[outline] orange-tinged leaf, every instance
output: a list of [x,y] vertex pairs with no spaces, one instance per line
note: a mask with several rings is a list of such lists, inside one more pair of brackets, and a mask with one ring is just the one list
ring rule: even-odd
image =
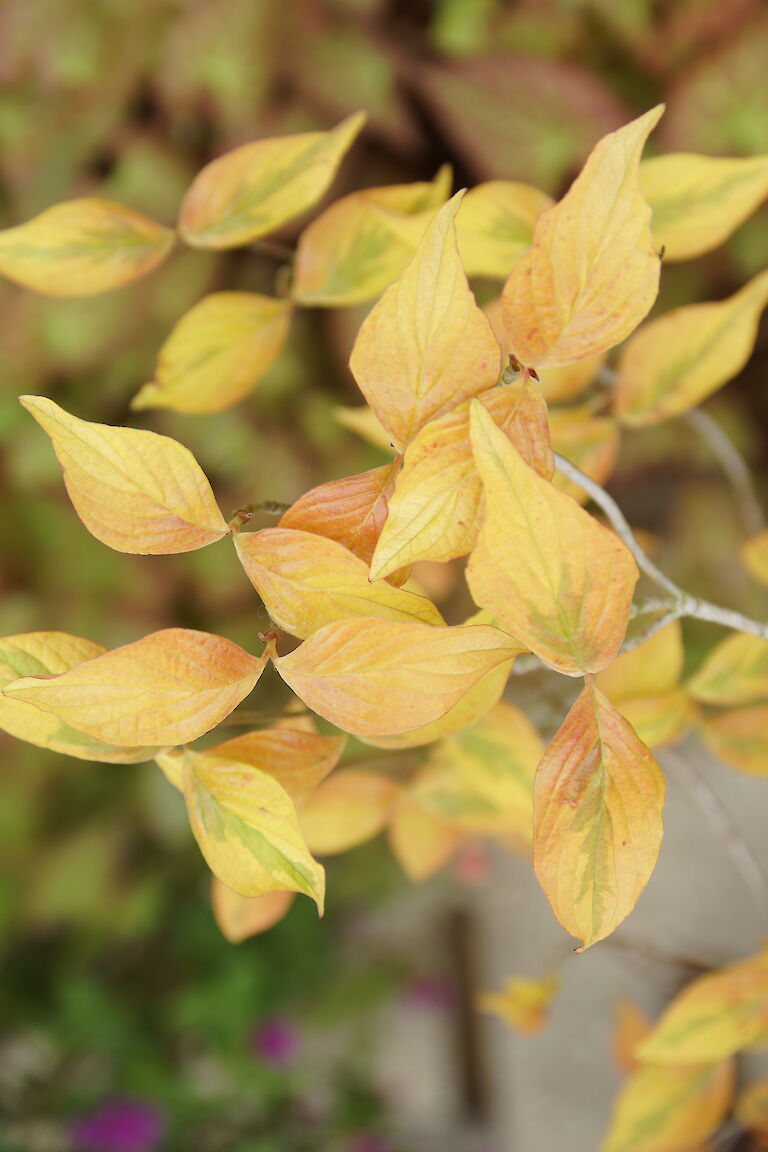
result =
[[482,1012],[496,1015],[511,1029],[527,1035],[532,1035],[542,1031],[547,1022],[551,1005],[560,988],[560,980],[558,976],[552,975],[539,979],[535,979],[513,976],[507,980],[501,992],[496,993],[486,992],[480,994],[477,1001],[478,1009]]
[[648,1038],[639,1046],[638,1055],[641,1060],[665,1066],[689,1063],[694,1064],[722,1060],[748,1046],[764,1034],[768,1028],[768,952],[763,952],[731,965],[717,972],[700,977],[687,986],[666,1010]]
[[764,585],[768,585],[768,531],[763,531],[745,542],[741,549],[741,557],[745,566],[755,580]]
[[378,617],[390,620],[415,620],[436,626],[445,623],[436,607],[427,598],[394,586],[384,580],[369,581],[367,564],[336,541],[309,532],[278,527],[235,536],[235,543],[238,555],[249,579],[260,595],[270,616],[280,628],[298,637],[306,638],[328,623],[355,616]]
[[[469,401],[427,423],[407,447],[402,468],[389,501],[387,517],[371,563],[371,576],[383,576],[402,565],[425,559],[444,561],[470,552],[477,539],[482,493],[482,484],[473,459],[470,431]],[[526,462],[548,480],[553,470],[546,406],[531,380],[523,379],[507,386],[493,388],[478,397],[497,425],[518,449]]]
[[196,176],[182,203],[179,219],[179,231],[185,242],[195,247],[222,249],[243,245],[258,237],[274,231],[318,202],[330,186],[341,161],[363,126],[366,115],[359,113],[349,117],[332,130],[325,132],[312,132],[261,140],[238,147],[209,163]]
[[[44,712],[29,703],[0,694],[0,728],[18,739],[61,753],[81,759],[113,763],[133,763],[151,759],[158,749],[150,747],[121,747],[102,742],[74,729],[55,716]],[[34,632],[0,637],[0,687],[24,677],[57,675],[65,672],[81,663],[105,652],[105,648],[86,639],[59,632]]]
[[168,554],[194,550],[220,539],[229,532],[208,481],[193,455],[173,439],[143,430],[108,426],[79,420],[45,397],[23,396],[19,400],[49,436],[63,471],[65,484],[75,510],[92,535],[115,550],[137,554]]
[[653,247],[650,225],[651,212],[640,191],[638,170],[643,145],[664,110],[659,106],[599,141],[565,197],[537,219],[531,249],[515,264],[503,292],[504,322],[512,351],[525,366],[540,368],[562,365],[603,351],[623,341],[649,311],[658,293],[659,259]]
[[711,752],[725,763],[747,774],[762,777],[768,776],[768,703],[725,711],[717,715],[706,717],[701,724],[701,731],[705,741]]
[[634,1053],[637,1047],[651,1031],[652,1023],[648,1016],[630,999],[624,998],[617,1003],[612,1042],[612,1050],[615,1063],[622,1073],[630,1073],[641,1066]]
[[338,854],[357,846],[377,836],[386,826],[400,791],[400,784],[395,780],[382,774],[350,767],[336,771],[318,787],[302,799],[298,809],[300,825],[310,850],[319,855]]
[[643,193],[652,208],[652,228],[655,246],[665,249],[664,260],[686,260],[716,248],[758,207],[768,194],[768,156],[729,158],[683,153],[675,153],[646,159],[640,165],[640,182]]
[[284,344],[289,328],[291,307],[288,302],[250,292],[217,292],[203,298],[181,317],[161,348],[153,380],[142,387],[131,403],[133,409],[166,408],[189,413],[218,412],[235,404],[250,392],[274,360]]
[[497,180],[478,185],[467,192],[456,220],[457,236],[460,254],[467,275],[506,278],[515,262],[531,244],[535,221],[543,210],[552,206],[552,197],[528,184]]
[[191,828],[206,862],[217,877],[241,896],[255,897],[277,891],[301,892],[313,899],[322,915],[325,886],[324,869],[312,858],[300,829],[294,803],[279,783],[270,776],[250,765],[185,751],[183,773],[184,791]]
[[500,372],[500,350],[487,320],[476,304],[458,256],[454,218],[462,196],[458,194],[439,210],[426,232],[415,255],[400,279],[389,287],[361,325],[349,365],[366,399],[389,433],[400,451],[426,422],[495,384]]
[[609,935],[630,913],[654,869],[661,842],[665,783],[656,761],[625,719],[598,690],[585,688],[547,749],[538,768],[534,788],[534,868],[560,924],[587,947]]
[[303,231],[297,248],[291,294],[298,302],[312,306],[340,306],[363,302],[377,296],[403,272],[434,213],[450,193],[451,171],[446,167],[439,171],[434,181],[366,189],[341,198],[326,209]]
[[735,1080],[733,1062],[714,1064],[701,1063],[688,1067],[644,1066],[632,1073],[618,1096],[610,1129],[598,1152],[691,1152],[719,1127],[727,1112],[732,1099]]
[[416,798],[404,791],[397,803],[388,828],[388,840],[393,855],[411,881],[420,882],[440,871],[451,859],[464,838],[464,833],[446,821],[441,819],[425,809]]
[[[559,409],[555,408],[549,409],[549,422],[553,450],[572,463],[588,476],[603,486],[613,473],[618,457],[620,445],[620,431],[616,420],[609,416],[596,416],[585,405]],[[588,495],[578,485],[557,472],[553,480],[554,486],[581,504],[587,503]]]
[[565,403],[582,395],[586,389],[595,379],[606,358],[606,352],[600,352],[567,365],[544,368],[539,375],[540,385],[543,396],[549,404]]
[[295,898],[295,892],[273,891],[257,897],[246,897],[235,892],[215,876],[212,879],[211,897],[214,917],[223,936],[231,943],[235,944],[268,930],[285,917]]
[[745,1129],[758,1135],[764,1139],[768,1137],[768,1078],[763,1078],[750,1084],[739,1093],[734,1108],[734,1117]]
[[532,471],[479,403],[472,402],[472,436],[474,455],[484,485],[486,513],[477,545],[468,563],[467,578],[475,603],[490,610],[499,623],[547,665],[570,676],[606,667],[618,652],[626,630],[637,570],[633,557],[621,541],[574,502]]
[[324,737],[315,732],[282,725],[248,732],[207,749],[206,757],[233,760],[253,766],[275,778],[294,800],[315,789],[336,766],[346,743],[345,737]]
[[768,697],[768,641],[747,634],[735,633],[728,636],[711,651],[702,665],[688,682],[687,687],[692,697],[702,703],[720,705],[745,704]]
[[89,296],[117,288],[149,273],[164,260],[175,242],[174,233],[129,208],[99,199],[80,199],[54,205],[26,223],[0,231],[0,274],[30,289],[50,296],[67,297]]
[[222,637],[188,629],[172,628],[150,634],[140,640],[93,657],[56,676],[26,676],[3,687],[3,695],[26,702],[97,739],[121,745],[174,745],[194,740],[220,723],[253,688],[265,666],[266,657],[256,658]]
[[332,481],[311,489],[290,506],[278,523],[281,528],[302,530],[326,537],[343,545],[367,564],[369,564],[387,516],[388,501],[394,488],[395,479],[400,468],[400,459],[361,474]]
[[446,714],[487,672],[501,664],[509,663],[520,650],[508,635],[493,627],[435,627],[425,624],[360,617],[327,624],[290,654],[275,660],[275,667],[283,679],[311,709],[345,731],[360,736],[396,735],[416,730]]
[[620,358],[615,396],[616,412],[622,423],[634,426],[655,424],[686,411],[695,406],[738,374],[747,362],[754,347],[760,316],[768,301],[768,272],[762,272],[732,296],[716,303],[693,304],[672,310],[643,326],[627,344]]

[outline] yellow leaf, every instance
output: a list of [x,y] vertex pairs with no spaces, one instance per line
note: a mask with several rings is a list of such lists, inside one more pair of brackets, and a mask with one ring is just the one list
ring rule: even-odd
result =
[[149,273],[165,259],[175,242],[174,233],[131,209],[99,199],[78,199],[53,206],[24,224],[0,231],[0,274],[30,289],[50,296],[67,297],[89,296],[117,288]]
[[478,1009],[482,1012],[496,1015],[511,1029],[527,1035],[532,1035],[541,1031],[547,1023],[551,1004],[560,987],[559,976],[553,975],[537,980],[514,976],[508,978],[501,993],[484,992],[478,996]]
[[706,717],[700,727],[706,743],[713,754],[727,764],[747,774],[762,777],[768,776],[768,705],[763,704],[726,711],[718,715]]
[[393,586],[384,580],[369,581],[367,564],[336,541],[309,532],[277,527],[235,536],[238,556],[251,582],[261,597],[270,616],[280,628],[298,637],[306,638],[328,623],[355,616],[378,617],[389,620],[416,620],[433,625],[443,625],[442,616],[428,598]]
[[311,855],[300,830],[294,803],[282,787],[272,777],[249,765],[185,751],[183,773],[184,791],[191,828],[206,862],[217,877],[241,896],[256,897],[275,891],[300,892],[312,897],[322,915],[325,886],[324,870]]
[[182,203],[179,218],[179,231],[185,242],[195,247],[223,249],[244,245],[258,237],[274,231],[318,202],[328,189],[343,158],[363,126],[366,115],[359,113],[349,117],[331,131],[319,131],[261,140],[234,149],[206,165],[195,178]]
[[503,292],[504,322],[511,348],[521,364],[538,368],[562,365],[602,352],[624,340],[650,310],[658,291],[660,261],[653,247],[650,225],[651,212],[640,191],[638,171],[642,147],[664,110],[661,105],[598,142],[581,172],[563,199],[542,214],[536,222],[532,247],[514,266]]
[[404,792],[399,799],[389,824],[388,837],[391,851],[410,881],[419,882],[425,880],[443,868],[453,856],[464,837],[463,833],[452,825],[429,812],[409,792]]
[[[453,410],[432,420],[421,429],[406,449],[403,467],[396,479],[393,493],[389,500],[387,517],[371,563],[371,576],[383,576],[400,566],[422,560],[444,561],[469,553],[477,540],[483,487],[473,459],[470,435],[469,401]],[[526,378],[516,383],[491,389],[478,397],[497,425],[517,448],[528,463],[548,480],[552,475],[553,463],[550,445],[546,406],[534,385]]]
[[[604,485],[613,473],[618,458],[620,443],[620,434],[617,422],[611,416],[595,416],[588,407],[584,405],[560,409],[554,408],[549,410],[549,421],[553,450],[568,460],[600,485]],[[589,497],[579,486],[557,472],[553,480],[554,486],[583,505]]]
[[754,347],[760,316],[768,301],[768,272],[762,272],[728,299],[714,303],[694,304],[672,310],[643,326],[627,344],[620,358],[615,396],[616,412],[621,422],[633,426],[655,424],[686,411],[695,406],[738,374],[747,362]]
[[218,292],[205,297],[178,321],[161,349],[153,381],[143,386],[131,402],[132,409],[165,408],[188,413],[218,412],[235,404],[250,392],[281,350],[288,332],[291,310],[290,303],[249,292]]
[[14,700],[24,701],[99,740],[122,745],[173,745],[192,741],[219,724],[252,689],[265,667],[266,657],[255,658],[225,638],[188,629],[174,628],[153,633],[138,641],[87,659],[69,670],[54,676],[27,676],[6,685],[2,693]]
[[314,732],[282,725],[245,733],[206,750],[206,757],[233,760],[255,767],[273,777],[294,800],[315,789],[336,766],[346,743],[346,737],[324,737]]
[[630,1073],[641,1066],[635,1056],[635,1049],[651,1031],[652,1023],[645,1013],[631,1000],[624,998],[617,1003],[612,1046],[614,1061],[621,1072]]
[[428,421],[495,384],[500,372],[500,352],[489,323],[475,303],[458,255],[454,219],[462,197],[458,193],[438,212],[426,232],[415,255],[400,279],[390,286],[366,318],[360,330],[350,360],[350,368],[368,403],[391,435],[397,449],[401,450]]
[[732,1061],[715,1064],[701,1063],[688,1067],[641,1067],[630,1075],[616,1101],[610,1130],[598,1152],[690,1152],[718,1128],[727,1113],[733,1094],[735,1078]]
[[764,952],[731,965],[717,972],[700,977],[687,986],[666,1010],[648,1038],[639,1046],[638,1055],[641,1060],[666,1066],[689,1063],[694,1064],[722,1060],[746,1047],[765,1033],[768,1026],[768,952]]
[[319,215],[302,233],[297,248],[291,292],[294,299],[309,306],[342,306],[366,301],[378,295],[403,272],[435,211],[450,193],[451,170],[445,166],[437,175],[434,181],[366,189],[341,198]]
[[744,704],[768,697],[768,641],[747,634],[733,633],[720,642],[709,654],[702,665],[688,682],[687,687],[692,697],[703,703],[721,705]]
[[239,895],[215,876],[212,879],[211,897],[214,917],[223,936],[231,943],[235,944],[268,930],[285,917],[295,898],[295,892],[273,891],[257,897],[247,897]]
[[173,439],[143,430],[108,426],[79,420],[45,397],[23,396],[19,400],[49,436],[64,474],[64,482],[76,512],[92,535],[115,550],[137,554],[165,554],[192,551],[226,536],[228,528],[216,503],[209,482],[192,454]]
[[[150,747],[120,747],[102,742],[72,728],[58,718],[18,699],[0,695],[0,728],[18,739],[61,753],[81,759],[113,763],[133,763],[151,759],[158,749]],[[33,632],[0,638],[0,687],[24,677],[58,675],[106,651],[102,646],[78,637],[59,632]]]
[[739,1093],[734,1107],[734,1117],[742,1127],[764,1139],[768,1137],[768,1078],[763,1078],[750,1084]]
[[654,869],[661,842],[665,783],[656,761],[625,719],[598,690],[584,689],[547,749],[537,771],[534,789],[534,868],[559,922],[574,936],[582,939],[585,948],[609,935],[630,913]]
[[334,480],[311,489],[296,501],[281,518],[278,527],[312,532],[338,542],[369,565],[387,515],[388,502],[401,464],[398,460],[358,475]]
[[337,421],[341,426],[359,436],[366,442],[389,453],[393,447],[389,433],[384,429],[375,413],[368,406],[350,407],[335,407],[334,414]]
[[757,209],[768,193],[768,156],[744,158],[727,158],[681,153],[674,153],[644,160],[640,167],[640,182],[643,193],[652,208],[652,228],[655,246],[665,249],[664,260],[686,260],[718,247],[746,219]]
[[317,788],[303,798],[298,809],[301,828],[310,850],[319,855],[342,853],[375,837],[385,828],[400,791],[400,786],[396,780],[380,774],[354,768],[344,768],[335,772]]
[[678,688],[655,696],[628,698],[617,702],[618,709],[629,722],[643,742],[652,749],[679,741],[695,717],[695,709],[685,689]]
[[522,183],[498,180],[480,184],[467,192],[456,220],[457,235],[459,250],[467,275],[506,278],[516,261],[531,244],[535,222],[539,215],[553,204],[551,197],[533,186]]
[[672,621],[634,649],[619,656],[595,677],[597,686],[629,721],[643,742],[651,748],[666,743],[679,737],[690,717],[690,702],[687,694],[679,685],[684,656],[680,621]]
[[761,584],[768,585],[768,531],[764,531],[744,542],[741,549],[741,558],[749,573]]
[[625,634],[637,571],[633,557],[619,539],[581,508],[530,469],[479,403],[472,403],[472,447],[485,490],[486,514],[476,547],[467,566],[467,578],[475,603],[491,611],[500,624],[551,668],[571,676],[605,667],[616,656]]
[[487,672],[501,664],[509,663],[520,650],[510,637],[494,627],[435,627],[425,624],[360,617],[327,624],[290,654],[275,660],[275,667],[283,679],[311,709],[345,731],[358,736],[396,735],[413,731],[444,716]]

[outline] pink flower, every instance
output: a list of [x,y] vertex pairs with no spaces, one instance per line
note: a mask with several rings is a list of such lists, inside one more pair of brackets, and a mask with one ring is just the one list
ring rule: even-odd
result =
[[76,1152],[155,1152],[159,1147],[164,1135],[165,1125],[162,1115],[152,1105],[140,1100],[114,1098],[104,1102],[94,1111],[78,1118],[71,1128],[71,1138]]
[[254,1033],[252,1045],[253,1050],[267,1063],[277,1067],[284,1066],[292,1062],[298,1050],[298,1036],[295,1028],[290,1022],[276,1018],[264,1022]]

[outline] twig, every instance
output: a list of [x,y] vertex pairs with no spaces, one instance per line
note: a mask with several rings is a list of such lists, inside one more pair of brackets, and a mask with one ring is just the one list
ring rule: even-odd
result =
[[710,962],[697,958],[669,952],[648,941],[636,939],[615,933],[602,941],[600,946],[617,950],[666,966],[683,968],[698,973],[708,972],[721,966],[720,962]]
[[636,539],[619,506],[603,488],[570,462],[555,453],[555,462],[558,471],[584,490],[605,514],[615,530],[637,561],[639,568],[657,584],[670,594],[669,601],[658,601],[656,610],[665,611],[669,620],[682,617],[691,617],[714,623],[768,640],[768,624],[756,621],[740,613],[688,594],[663,573],[646,554]]
[[751,536],[756,535],[766,527],[766,520],[760,503],[758,499],[750,470],[740,453],[729,437],[715,420],[706,411],[695,408],[681,415],[681,419],[699,435],[707,444],[716,458],[732,489],[746,533]]
[[737,872],[741,879],[757,914],[758,920],[762,925],[761,936],[768,927],[768,883],[759,862],[731,814],[716,791],[685,757],[668,749],[664,753],[664,759],[673,762],[676,772],[684,776],[694,799],[725,847]]

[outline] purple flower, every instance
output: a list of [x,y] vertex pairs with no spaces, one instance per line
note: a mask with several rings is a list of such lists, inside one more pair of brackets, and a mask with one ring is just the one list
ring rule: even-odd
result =
[[150,1104],[144,1101],[124,1098],[116,1098],[104,1102],[94,1111],[82,1116],[74,1122],[71,1131],[71,1139],[76,1152],[154,1152],[159,1147],[163,1137],[165,1126],[162,1115]]
[[390,1145],[379,1134],[372,1133],[362,1133],[355,1137],[353,1139],[349,1146],[348,1152],[390,1152]]
[[256,1031],[253,1038],[253,1050],[267,1063],[277,1067],[284,1066],[290,1063],[296,1055],[298,1047],[298,1038],[296,1030],[291,1023],[276,1017],[263,1023]]

